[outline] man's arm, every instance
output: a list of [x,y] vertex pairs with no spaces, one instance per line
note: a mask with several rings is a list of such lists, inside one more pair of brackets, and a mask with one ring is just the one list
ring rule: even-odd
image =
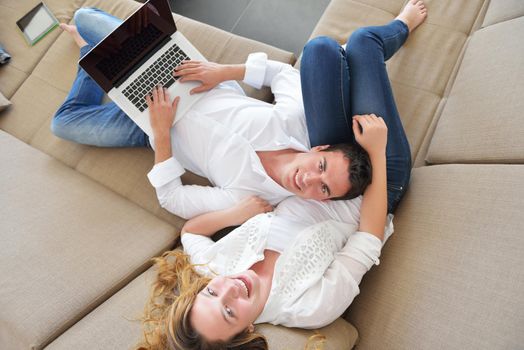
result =
[[304,115],[300,76],[300,72],[289,64],[273,60],[269,60],[267,54],[259,52],[250,54],[246,62],[246,70],[243,82],[258,89],[264,86],[270,87],[275,99],[275,109],[283,112],[286,117],[293,116],[300,118]]
[[299,71],[288,64],[268,59],[267,54],[259,52],[250,54],[245,64],[225,65],[211,62],[189,61],[185,61],[175,69],[174,76],[179,77],[181,82],[188,81],[200,81],[202,84],[198,87],[193,89],[191,93],[207,91],[211,89],[220,83],[229,80],[240,80],[249,85],[259,89],[264,86],[270,87],[275,97],[275,109],[284,109],[286,115],[295,114],[299,116],[304,115]]
[[160,205],[167,210],[183,218],[191,218],[206,212],[219,210],[233,206],[237,201],[232,192],[224,189],[206,186],[198,186],[194,185],[184,186],[181,181],[180,177],[185,171],[172,154],[171,139],[171,127],[173,123],[179,98],[177,96],[171,104],[167,89],[156,87],[152,93],[152,97],[147,96],[146,100],[149,108],[151,125],[153,130],[155,150],[155,165],[148,175],[149,180],[155,188]]
[[175,118],[179,97],[176,97],[171,104],[168,90],[160,86],[158,86],[153,89],[151,96],[146,94],[146,101],[149,109],[151,126],[153,131],[155,150],[155,164],[162,162],[172,157],[171,142],[171,136],[170,131]]

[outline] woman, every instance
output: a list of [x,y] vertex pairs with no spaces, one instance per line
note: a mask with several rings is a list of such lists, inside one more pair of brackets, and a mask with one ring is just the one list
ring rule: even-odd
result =
[[[284,200],[272,214],[268,203],[252,196],[230,209],[205,214],[189,220],[182,230],[182,241],[186,255],[178,251],[168,253],[156,260],[159,270],[144,320],[145,336],[141,349],[267,349],[266,339],[254,332],[254,324],[266,322],[292,327],[317,328],[329,324],[342,314],[359,292],[358,286],[362,277],[378,260],[383,242],[392,231],[391,215],[386,222],[386,213],[392,213],[405,190],[410,174],[405,168],[409,152],[387,76],[384,62],[396,52],[406,40],[409,33],[425,19],[427,12],[422,1],[410,1],[396,19],[386,26],[358,29],[349,39],[346,52],[326,38],[310,42],[305,48],[302,63],[302,83],[308,124],[318,122],[310,131],[311,143],[330,143],[339,129],[351,131],[356,141],[368,152],[373,168],[372,181],[362,198],[347,202],[346,213],[340,212],[328,202],[307,201],[294,197]],[[312,69],[317,64],[328,65],[331,56],[338,60],[338,75],[340,79],[341,56],[351,73],[343,72],[342,79],[352,79],[334,87],[333,93],[342,91],[342,102],[307,98],[318,86],[328,92],[333,83],[325,83],[325,72],[316,77]],[[344,127],[344,120],[331,131],[332,120],[322,121],[319,116],[327,108],[332,116],[343,109],[343,116],[373,112],[385,117],[378,117],[373,114],[357,115],[351,119],[351,126]],[[220,229],[246,222],[215,244],[209,237]],[[336,220],[341,217],[347,218],[345,223]]]

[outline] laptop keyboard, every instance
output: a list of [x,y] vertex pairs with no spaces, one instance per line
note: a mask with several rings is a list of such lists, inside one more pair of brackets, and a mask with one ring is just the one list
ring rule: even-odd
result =
[[184,51],[180,49],[178,45],[174,44],[137,78],[123,90],[124,96],[142,113],[147,107],[145,96],[151,92],[155,86],[160,85],[167,88],[173,84],[178,78],[173,76],[174,69],[184,60],[188,60],[189,58]]

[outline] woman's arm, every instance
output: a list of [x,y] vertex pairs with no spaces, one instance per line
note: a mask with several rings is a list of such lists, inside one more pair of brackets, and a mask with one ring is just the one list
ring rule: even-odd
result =
[[252,217],[258,214],[268,212],[273,210],[273,208],[267,201],[255,196],[251,196],[246,198],[245,198],[232,207],[227,209],[210,212],[194,217],[186,222],[182,229],[182,235],[188,232],[194,234],[207,236],[211,236],[220,230],[226,227],[240,225]]
[[370,158],[372,167],[372,182],[366,189],[364,193],[361,208],[361,213],[359,231],[371,233],[382,241],[384,238],[384,230],[387,211],[387,186],[386,163],[386,157],[385,153],[387,141],[387,127],[383,119],[373,114],[369,115],[353,116],[353,130],[357,141],[367,152]]

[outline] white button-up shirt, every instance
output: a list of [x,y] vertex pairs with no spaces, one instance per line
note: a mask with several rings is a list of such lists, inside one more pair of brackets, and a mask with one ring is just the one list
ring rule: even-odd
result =
[[[148,175],[151,184],[155,187],[160,204],[169,211],[183,218],[190,218],[203,213],[230,207],[246,196],[257,195],[274,205],[293,194],[282,187],[269,177],[262,165],[256,151],[265,151],[287,149],[294,149],[300,151],[308,151],[310,147],[306,126],[303,106],[299,72],[288,64],[269,60],[265,53],[254,53],[247,58],[244,82],[258,88],[269,85],[275,97],[275,105],[245,96],[244,92],[236,82],[225,82],[210,91],[192,106],[184,116],[177,116],[177,120],[171,130],[171,137],[173,157],[155,165]],[[185,172],[184,168],[209,179],[214,187],[181,184],[180,176]]]
[[[262,313],[255,322],[278,324],[290,327],[319,328],[331,323],[343,313],[360,291],[358,286],[364,274],[375,264],[379,264],[379,257],[383,243],[375,236],[366,232],[358,231],[361,201],[361,197],[348,201],[322,201],[305,200],[295,196],[287,199],[280,203],[274,213],[262,214],[256,216],[215,243],[208,237],[187,233],[182,236],[182,243],[193,264],[205,264],[196,267],[199,272],[210,277],[216,274],[225,276],[242,272],[264,259],[263,253],[272,237],[290,235],[291,238],[276,262],[270,294]],[[392,215],[389,215],[385,229],[385,240],[393,233]]]

